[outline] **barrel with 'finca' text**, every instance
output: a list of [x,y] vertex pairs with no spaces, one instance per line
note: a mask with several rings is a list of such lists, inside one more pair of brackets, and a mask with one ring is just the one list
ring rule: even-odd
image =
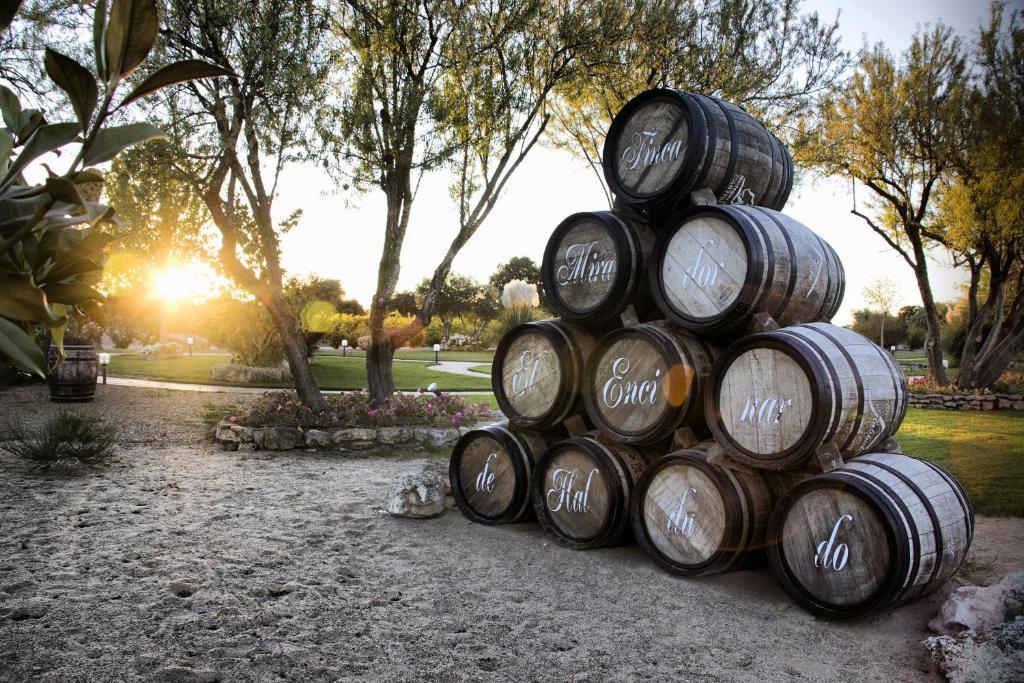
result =
[[781,213],[760,207],[721,205],[692,208],[661,231],[655,250],[656,256],[650,274],[652,295],[662,311],[673,323],[698,333],[720,335],[741,330],[755,313],[768,313],[780,326],[830,320],[841,304],[845,288],[845,273],[841,262],[832,247],[805,226]]
[[642,445],[655,445],[671,437],[680,427],[689,427],[698,435],[707,433],[703,410],[703,394],[717,349],[689,334],[659,321],[613,331],[602,338],[589,358],[584,393],[584,400],[588,416],[603,433],[618,442]]
[[548,448],[537,463],[532,488],[533,505],[538,520],[544,529],[562,546],[575,549],[595,548],[619,544],[628,534],[630,501],[635,483],[651,458],[651,454],[589,434],[560,441]]
[[586,360],[595,345],[595,339],[587,329],[579,325],[558,320],[547,320],[527,323],[514,328],[503,336],[497,347],[492,364],[492,385],[498,405],[511,424],[519,428],[528,429],[542,429],[560,425],[568,418],[582,413],[581,394]]
[[535,463],[549,444],[544,435],[537,432],[512,431],[506,421],[473,429],[462,436],[454,447],[450,460],[449,475],[453,497],[463,514],[471,520],[487,525],[513,523],[530,518],[533,510],[530,502],[530,483]]
[[845,458],[879,448],[900,426],[909,404],[905,378],[895,360],[875,343],[850,330],[825,323],[809,323],[745,337],[728,349],[714,366],[705,403],[707,421],[716,440],[737,460],[747,465],[772,469],[798,469],[820,447],[830,443]]
[[648,222],[613,212],[598,211],[573,214],[559,224],[548,241],[542,264],[542,276],[548,301],[555,312],[563,319],[598,324],[618,321],[623,312],[632,307],[632,314],[640,321],[660,316],[651,298],[646,274],[655,238],[654,231]]
[[689,204],[690,191],[707,188],[713,192],[719,203],[739,203],[781,209],[787,201],[793,182],[793,162],[785,146],[757,120],[740,107],[716,98],[669,89],[654,89],[642,93],[629,101],[615,117],[608,131],[603,151],[604,175],[613,193],[622,200],[654,216],[663,216]]
[[855,618],[912,601],[934,591],[953,575],[968,552],[973,535],[975,517],[967,494],[953,476],[937,465],[895,453],[871,453],[851,460],[838,469],[806,479],[791,490],[773,512],[769,525],[768,552],[772,571],[788,594],[802,606],[816,615],[838,619]]

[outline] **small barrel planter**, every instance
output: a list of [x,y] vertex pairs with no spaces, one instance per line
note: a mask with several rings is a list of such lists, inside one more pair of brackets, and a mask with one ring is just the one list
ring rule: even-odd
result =
[[63,346],[65,356],[63,361],[59,361],[59,353],[55,344],[51,344],[48,356],[48,381],[51,401],[64,403],[89,402],[94,399],[98,374],[98,356],[94,343],[88,340],[65,338]]

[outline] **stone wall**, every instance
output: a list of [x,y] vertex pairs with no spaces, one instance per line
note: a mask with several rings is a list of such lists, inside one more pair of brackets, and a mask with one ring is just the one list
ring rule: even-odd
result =
[[214,439],[227,450],[237,450],[244,445],[256,449],[280,451],[296,449],[361,450],[383,446],[403,445],[421,448],[439,448],[454,445],[462,435],[476,427],[445,428],[421,426],[413,427],[348,428],[323,430],[313,428],[247,427],[226,422],[216,425]]
[[917,408],[973,410],[1013,410],[1024,411],[1024,395],[1016,394],[993,394],[985,395],[963,394],[924,394],[910,392],[909,406]]

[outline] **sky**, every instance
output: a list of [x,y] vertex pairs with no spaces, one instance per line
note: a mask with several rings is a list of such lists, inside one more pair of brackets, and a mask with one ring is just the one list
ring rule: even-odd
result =
[[[292,166],[283,174],[274,213],[282,218],[298,207],[304,211],[300,224],[282,239],[283,266],[293,275],[313,274],[340,280],[347,294],[367,305],[375,289],[377,267],[382,246],[385,202],[379,190],[360,195],[336,193],[335,184],[322,170],[309,166]],[[488,219],[455,260],[453,270],[486,281],[497,266],[515,256],[529,256],[539,264],[550,232],[568,215],[580,211],[608,209],[598,179],[587,165],[567,152],[548,148],[536,148],[517,171]],[[851,215],[852,201],[848,182],[805,175],[783,211],[814,230],[834,247],[845,265],[847,281],[846,298],[834,321],[842,325],[851,322],[851,311],[864,306],[862,289],[880,278],[891,278],[902,292],[898,306],[921,303],[911,268],[858,218]],[[884,42],[894,54],[904,50],[917,28],[940,20],[972,38],[988,13],[988,3],[974,0],[920,0],[878,1],[804,0],[804,11],[816,11],[828,20],[838,13],[843,46],[854,52],[866,43]],[[427,175],[416,198],[402,256],[399,290],[410,289],[431,274],[457,230],[457,218],[444,175]],[[935,254],[932,281],[937,300],[952,300],[959,295],[958,284],[967,278],[950,267],[947,255]]]

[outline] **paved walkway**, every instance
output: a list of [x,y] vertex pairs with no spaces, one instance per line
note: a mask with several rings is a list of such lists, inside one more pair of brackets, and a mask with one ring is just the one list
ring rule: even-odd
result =
[[[265,392],[274,390],[274,388],[246,387],[229,386],[183,383],[133,378],[111,377],[107,379],[107,384],[125,386],[211,393],[215,392],[228,393],[260,394]],[[454,391],[449,393],[463,395],[484,395],[492,393],[488,391]],[[353,390],[322,390],[323,393],[330,394],[353,393]],[[405,391],[400,393],[415,395],[417,391]]]
[[460,375],[480,378],[483,377],[490,377],[490,373],[483,373],[470,370],[470,368],[482,365],[486,365],[488,363],[478,361],[474,362],[456,361],[442,361],[438,364],[432,364],[427,367],[430,369]]

